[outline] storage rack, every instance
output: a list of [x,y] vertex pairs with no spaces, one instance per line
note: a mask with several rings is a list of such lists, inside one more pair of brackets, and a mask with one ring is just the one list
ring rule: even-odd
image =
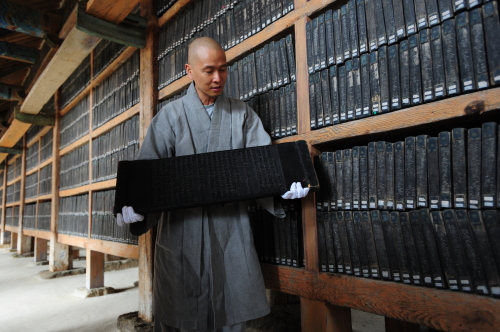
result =
[[[481,296],[369,279],[319,272],[318,260],[315,195],[309,194],[302,202],[305,268],[301,269],[267,264],[260,264],[268,288],[300,296],[301,300],[301,321],[303,331],[351,331],[350,308],[386,316],[386,331],[418,331],[418,324],[445,331],[500,330],[500,308],[498,300]],[[294,9],[259,32],[226,51],[228,62],[233,62],[262,45],[286,30],[293,31],[295,41],[298,123],[298,135],[276,140],[276,144],[298,140],[307,140],[312,157],[318,155],[325,146],[352,141],[366,141],[374,137],[432,125],[481,118],[487,119],[500,115],[500,88],[492,88],[396,111],[340,124],[311,131],[310,126],[306,31],[306,23],[317,14],[324,11],[338,1],[332,0],[295,0]],[[140,237],[138,246],[86,238],[57,234],[54,228],[49,232],[22,230],[22,222],[18,228],[5,225],[5,207],[19,206],[21,217],[24,204],[52,199],[52,228],[59,198],[113,188],[116,180],[109,180],[63,191],[53,190],[52,195],[24,201],[24,180],[26,175],[36,172],[49,163],[53,163],[53,188],[58,188],[58,163],[60,157],[85,144],[139,113],[141,121],[140,138],[142,142],[159,100],[170,98],[186,88],[190,81],[186,75],[158,91],[157,60],[158,28],[166,25],[191,0],[179,0],[160,17],[156,17],[156,9],[150,0],[142,0],[141,5],[141,16],[147,17],[148,25],[145,48],[140,51],[141,70],[140,74],[141,98],[140,103],[96,130],[90,129],[90,133],[60,151],[58,145],[58,121],[54,128],[54,146],[53,157],[27,172],[25,170],[25,149],[22,156],[15,158],[23,158],[23,174],[7,184],[7,171],[14,159],[10,160],[4,173],[2,221],[2,230],[52,240],[68,245],[88,248],[87,259],[93,260],[95,252],[140,259],[140,291],[139,312],[141,317],[151,320],[152,279],[154,240],[154,230]],[[56,95],[56,114],[64,114],[86,95],[92,96],[92,88],[100,83],[133,54],[136,49],[128,47],[118,58],[95,78],[91,78],[91,83],[68,105],[62,110],[57,109],[58,99]],[[6,187],[18,180],[22,181],[20,202],[5,204]],[[25,148],[31,146],[49,129],[45,128],[38,136],[25,144]]]

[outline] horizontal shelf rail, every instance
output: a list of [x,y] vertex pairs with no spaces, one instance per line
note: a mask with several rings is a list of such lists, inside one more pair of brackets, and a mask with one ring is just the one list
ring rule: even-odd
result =
[[387,282],[338,274],[317,273],[301,269],[262,263],[261,266],[265,281],[268,288],[318,301],[328,302],[334,305],[348,307],[380,315],[427,326],[444,331],[500,331],[500,304],[499,300],[479,295],[407,285],[401,283]]

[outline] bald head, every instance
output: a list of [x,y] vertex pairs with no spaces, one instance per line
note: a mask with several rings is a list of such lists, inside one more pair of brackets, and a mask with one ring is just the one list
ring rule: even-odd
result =
[[214,102],[223,91],[227,76],[227,69],[226,56],[222,46],[213,39],[205,37],[195,39],[189,46],[188,53],[188,62],[185,66],[188,76],[194,81],[197,92],[200,99],[204,105],[208,105]]
[[188,64],[194,65],[198,60],[206,58],[209,56],[224,54],[225,59],[225,53],[223,49],[218,42],[211,38],[207,37],[196,38],[189,46],[188,53]]

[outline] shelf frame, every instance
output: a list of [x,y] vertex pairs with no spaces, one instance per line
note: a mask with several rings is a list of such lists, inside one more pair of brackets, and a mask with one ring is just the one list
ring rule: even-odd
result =
[[265,279],[266,287],[312,300],[324,302],[339,306],[352,308],[383,316],[424,325],[438,330],[463,332],[468,331],[495,331],[500,330],[500,307],[498,299],[467,293],[436,289],[359,277],[348,276],[343,274],[320,273],[289,267],[262,263],[261,268]]

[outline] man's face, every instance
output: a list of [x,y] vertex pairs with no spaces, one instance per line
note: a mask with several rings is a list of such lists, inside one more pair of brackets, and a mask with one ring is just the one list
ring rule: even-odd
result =
[[186,70],[190,78],[194,80],[196,89],[202,103],[206,105],[213,103],[218,96],[222,94],[227,78],[227,66],[225,53],[220,50],[216,50],[204,47],[202,47],[198,50],[197,55],[191,64],[186,64]]

